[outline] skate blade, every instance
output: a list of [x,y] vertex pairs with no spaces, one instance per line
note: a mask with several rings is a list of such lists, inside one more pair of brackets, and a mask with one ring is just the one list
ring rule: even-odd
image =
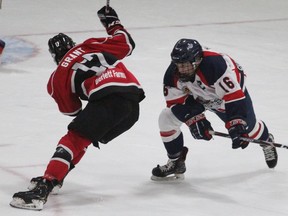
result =
[[32,200],[32,203],[25,203],[25,201],[23,199],[19,198],[12,198],[14,199],[10,202],[10,206],[17,208],[23,209],[34,210],[39,211],[43,209],[44,203],[43,201],[37,200]]
[[174,174],[174,175],[163,177],[158,177],[153,175],[151,176],[151,180],[156,181],[180,181],[185,179],[185,175],[183,174]]

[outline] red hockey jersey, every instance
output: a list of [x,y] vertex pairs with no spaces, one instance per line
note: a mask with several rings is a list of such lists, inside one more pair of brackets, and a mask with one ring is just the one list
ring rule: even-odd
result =
[[52,74],[47,85],[48,92],[54,99],[58,105],[59,111],[66,115],[74,115],[82,110],[82,105],[81,100],[98,100],[110,94],[118,93],[121,96],[129,98],[138,102],[144,99],[144,92],[140,84],[136,78],[119,60],[131,54],[135,46],[134,42],[130,35],[121,27],[114,31],[111,37],[99,38],[91,38],[77,45],[67,52],[59,64],[57,68]]

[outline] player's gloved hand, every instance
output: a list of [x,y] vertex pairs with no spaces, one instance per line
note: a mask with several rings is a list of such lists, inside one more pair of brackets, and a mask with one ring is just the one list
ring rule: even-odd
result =
[[212,135],[209,132],[210,130],[213,131],[213,128],[211,127],[211,123],[207,120],[204,113],[197,115],[189,119],[185,122],[186,124],[189,128],[192,135],[195,139],[199,139],[210,140],[212,139]]
[[241,137],[249,137],[247,131],[247,124],[244,120],[240,119],[235,119],[226,123],[226,127],[232,140],[232,148],[235,149],[239,148],[240,147],[243,149],[247,147],[249,143],[249,142],[241,140]]
[[104,5],[97,13],[99,18],[102,24],[107,30],[107,31],[112,28],[116,26],[117,25],[121,25],[121,23],[116,12],[113,8],[105,6]]

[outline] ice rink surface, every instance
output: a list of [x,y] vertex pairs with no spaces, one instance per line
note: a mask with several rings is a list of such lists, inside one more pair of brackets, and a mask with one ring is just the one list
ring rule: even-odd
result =
[[[66,33],[77,42],[93,37],[107,36],[97,17],[97,10],[106,4],[104,0],[52,0],[48,1],[22,0],[3,0],[0,16],[0,37],[7,42],[0,68],[0,107],[1,111],[0,124],[0,215],[27,216],[33,215],[52,216],[97,216],[192,216],[288,216],[288,149],[278,149],[279,159],[277,167],[272,171],[267,168],[261,148],[255,143],[244,149],[232,150],[230,140],[218,136],[209,142],[194,140],[184,125],[185,144],[189,149],[186,163],[187,169],[185,181],[169,183],[152,182],[150,178],[152,168],[157,165],[166,163],[167,157],[158,132],[158,115],[165,105],[162,93],[162,83],[163,75],[170,61],[170,53],[177,40],[183,37],[197,39],[201,44],[230,55],[243,66],[248,76],[248,88],[254,103],[257,117],[265,121],[277,142],[288,145],[287,135],[288,107],[288,63],[288,0],[245,0],[239,1],[217,0],[205,0],[201,1],[187,0],[176,1],[168,0],[146,1],[124,0],[112,0],[111,5],[117,11],[122,23],[131,34],[137,44],[133,55],[123,61],[126,65],[138,78],[146,92],[146,98],[141,104],[141,115],[137,124],[129,131],[107,145],[102,145],[100,150],[91,146],[83,159],[66,179],[59,195],[51,196],[41,212],[36,212],[12,208],[8,205],[14,193],[26,189],[31,177],[42,175],[55,149],[57,142],[66,132],[66,127],[72,119],[59,113],[56,105],[46,91],[46,83],[55,66],[48,51],[47,42],[49,38],[60,32]],[[215,130],[226,132],[222,122],[210,113],[206,113]]]

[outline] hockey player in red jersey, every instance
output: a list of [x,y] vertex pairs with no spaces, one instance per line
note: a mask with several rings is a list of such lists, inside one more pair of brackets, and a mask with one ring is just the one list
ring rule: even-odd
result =
[[[188,126],[192,135],[196,139],[211,140],[212,136],[208,131],[213,131],[211,124],[205,117],[205,111],[209,110],[213,112],[224,122],[227,129],[232,140],[232,148],[236,149],[241,147],[243,149],[247,147],[248,143],[240,139],[240,137],[249,137],[257,139],[273,141],[273,136],[269,134],[268,129],[264,122],[256,118],[253,108],[252,102],[245,84],[246,76],[240,65],[227,55],[203,48],[196,40],[190,39],[180,39],[175,45],[171,54],[172,61],[167,70],[164,76],[164,95],[168,106],[162,111],[159,117],[159,122],[160,134],[168,155],[168,163],[162,166],[159,165],[152,170],[152,180],[163,180],[179,178],[183,178],[186,170],[185,161],[188,148],[184,146],[183,135],[179,127],[184,123]],[[269,146],[262,146],[266,162],[269,168],[275,168],[278,158],[275,147]]]
[[[72,121],[68,126],[68,132],[60,139],[55,152],[47,166],[43,176],[32,178],[29,191],[19,192],[14,194],[10,205],[14,207],[35,210],[41,210],[53,188],[62,186],[63,180],[68,173],[82,158],[88,146],[92,143],[94,146],[99,147],[99,142],[105,144],[131,128],[138,121],[139,115],[139,104],[145,97],[143,89],[133,74],[119,61],[132,53],[135,46],[134,42],[130,35],[121,24],[117,14],[114,9],[105,6],[98,11],[98,15],[107,32],[111,36],[102,38],[91,38],[77,45],[74,42],[71,38],[61,32],[48,41],[49,50],[58,66],[51,76],[47,86],[48,91],[57,104],[60,112],[67,115],[76,117]],[[83,109],[81,101],[89,101]]]
[[5,47],[5,42],[4,41],[0,39],[0,65],[1,63],[1,57]]

